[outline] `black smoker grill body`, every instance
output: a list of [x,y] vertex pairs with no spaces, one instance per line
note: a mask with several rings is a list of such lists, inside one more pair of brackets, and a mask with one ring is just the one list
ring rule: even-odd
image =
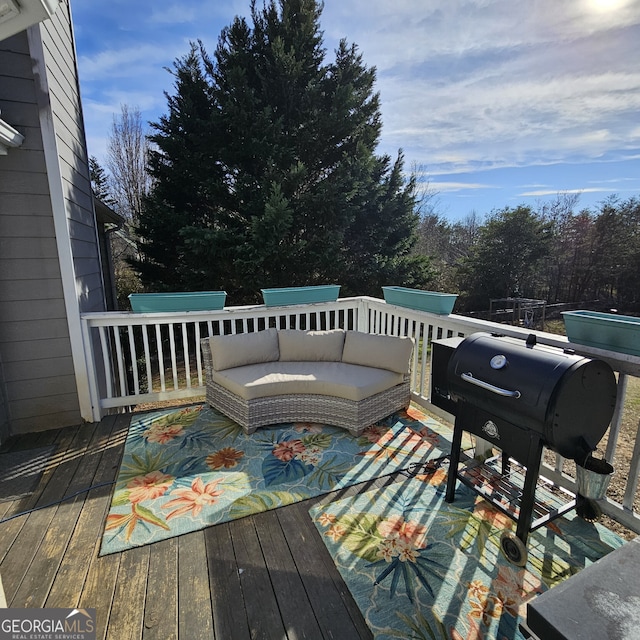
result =
[[[574,500],[561,510],[532,522],[535,503],[535,492],[544,446],[581,464],[597,446],[607,429],[615,407],[617,389],[615,376],[610,366],[605,362],[579,356],[572,352],[537,344],[533,333],[526,341],[487,333],[475,333],[464,339],[441,341],[448,344],[446,355],[446,380],[442,380],[443,372],[443,354],[438,352],[439,345],[434,342],[433,357],[441,362],[433,368],[432,402],[455,414],[454,434],[446,495],[446,501],[453,502],[457,477],[476,488],[464,475],[458,473],[463,431],[470,432],[502,450],[502,472],[505,476],[509,470],[509,457],[527,467],[518,516],[498,502],[494,504],[517,522],[516,537],[526,557],[526,542],[529,531],[576,506]],[[504,554],[517,564],[518,549],[512,549],[515,557],[510,557],[503,543]]]

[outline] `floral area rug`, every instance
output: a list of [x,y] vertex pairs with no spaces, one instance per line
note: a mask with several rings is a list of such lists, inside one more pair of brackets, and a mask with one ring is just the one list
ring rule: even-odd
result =
[[342,428],[316,424],[299,423],[259,429],[252,435],[246,436],[239,425],[205,405],[148,414],[132,419],[104,533],[100,555],[121,551],[303,500],[357,483],[422,464],[449,453],[452,431],[412,407],[366,429],[361,437],[355,438]]
[[623,540],[605,528],[582,520],[572,512],[529,534],[527,566],[521,568],[509,563],[499,549],[500,533],[507,528],[515,529],[515,523],[458,481],[454,503],[445,503],[446,469],[445,465],[430,475],[422,475],[326,505],[318,504],[310,512],[336,565],[352,594],[376,639],[405,638],[437,640],[525,640],[517,625],[525,618],[527,601],[623,544]]

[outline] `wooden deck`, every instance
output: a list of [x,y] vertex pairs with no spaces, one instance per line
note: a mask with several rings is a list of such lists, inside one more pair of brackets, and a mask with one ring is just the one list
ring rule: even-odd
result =
[[[60,607],[96,608],[99,638],[161,640],[180,638],[186,640],[264,638],[269,640],[330,638],[341,639],[373,638],[307,512],[314,502],[308,501],[120,553],[98,557],[103,528],[131,414],[121,414],[93,424],[13,438],[1,450],[33,448],[50,444],[58,445],[54,460],[32,495],[13,502],[0,503],[0,570],[8,606],[21,608]],[[371,487],[370,484],[341,491],[340,497]],[[35,508],[31,513],[7,519]]]

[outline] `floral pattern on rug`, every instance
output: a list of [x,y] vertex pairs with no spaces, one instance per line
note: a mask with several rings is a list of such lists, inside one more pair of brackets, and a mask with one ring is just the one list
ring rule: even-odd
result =
[[412,407],[366,429],[361,437],[355,438],[342,428],[308,423],[285,424],[261,429],[248,436],[239,425],[209,407],[204,405],[143,415],[132,419],[103,537],[100,555],[124,550],[299,501],[400,470],[419,467],[428,461],[449,453],[452,431]]
[[445,503],[446,465],[432,474],[422,475],[353,497],[313,507],[310,513],[333,559],[376,639],[409,638],[424,640],[525,640],[517,625],[526,614],[526,603],[532,598],[623,544],[623,540],[605,528],[582,520],[572,512],[531,533],[528,539],[528,561],[524,569],[510,564],[500,552],[500,534],[505,529],[516,529],[513,521],[458,481],[454,503]]

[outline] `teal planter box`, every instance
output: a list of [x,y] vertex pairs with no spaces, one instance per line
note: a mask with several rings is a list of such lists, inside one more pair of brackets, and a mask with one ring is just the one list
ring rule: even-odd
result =
[[338,297],[340,289],[340,285],[321,285],[317,286],[297,287],[282,288],[262,289],[263,298],[266,306],[281,306],[330,302],[336,301]]
[[208,291],[200,292],[154,293],[141,293],[129,295],[132,310],[137,313],[201,311],[210,310],[223,310],[226,298],[226,291]]
[[562,313],[567,336],[570,342],[633,355],[640,356],[640,318],[621,315],[580,310]]
[[424,311],[440,315],[447,315],[451,313],[454,305],[457,298],[457,294],[452,294],[421,290],[395,286],[382,287],[384,298],[387,303],[416,310]]

